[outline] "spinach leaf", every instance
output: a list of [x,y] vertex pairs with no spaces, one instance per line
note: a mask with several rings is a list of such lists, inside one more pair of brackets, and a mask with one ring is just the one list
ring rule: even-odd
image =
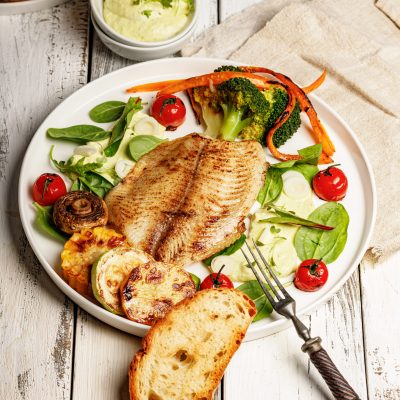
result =
[[235,242],[228,247],[216,253],[203,261],[205,265],[210,266],[213,259],[218,256],[221,255],[230,255],[234,253],[241,248],[244,243],[246,239],[246,237],[243,233]]
[[122,114],[124,110],[126,103],[121,101],[108,101],[102,103],[91,109],[89,113],[89,117],[95,122],[99,123],[103,123],[112,122],[118,119]]
[[269,203],[275,200],[280,194],[282,190],[283,186],[283,182],[282,178],[283,170],[277,169],[270,167],[267,172],[264,185],[259,192],[257,197],[257,201],[263,206],[264,204]]
[[149,152],[155,148],[161,143],[165,141],[165,140],[149,135],[139,135],[134,137],[133,137],[129,143],[129,153],[133,160],[137,161],[145,154]]
[[333,226],[334,230],[326,231],[311,229],[307,227],[301,227],[297,232],[294,239],[294,243],[297,254],[301,260],[312,259],[312,258],[321,259],[327,264],[331,263],[336,260],[344,249],[347,239],[347,230],[349,222],[349,216],[343,205],[335,202],[328,202],[319,207],[310,214],[308,218],[317,223]]
[[92,125],[77,125],[64,128],[50,128],[47,130],[47,134],[50,138],[54,139],[71,141],[76,143],[83,144],[92,141],[98,141],[103,140],[109,137],[111,133],[99,127]]
[[196,275],[192,273],[189,273],[195,285],[196,292],[197,291],[198,291],[200,287],[200,282],[201,284],[200,278]]
[[111,157],[115,155],[120,145],[124,135],[127,125],[127,115],[132,111],[136,112],[142,109],[141,99],[138,97],[130,97],[120,117],[114,126],[112,130],[110,141],[104,152],[107,157]]
[[323,144],[320,143],[298,150],[298,154],[302,157],[302,159],[297,161],[297,164],[306,163],[316,165],[318,164],[318,160],[322,152],[322,145]]
[[52,213],[51,214],[52,207],[47,206],[47,207],[41,205],[35,202],[32,203],[36,209],[35,225],[44,233],[52,237],[63,244],[64,244],[67,239],[62,232],[58,230],[56,226],[54,225]]
[[89,171],[83,175],[78,178],[80,182],[92,192],[98,196],[102,198],[106,195],[109,190],[113,188],[112,184],[96,172]]
[[253,321],[254,322],[262,319],[268,317],[272,313],[273,309],[269,301],[265,295],[260,285],[257,280],[253,280],[244,283],[236,288],[241,291],[251,298],[255,304],[257,309],[257,313]]
[[307,219],[302,218],[296,215],[295,213],[286,211],[270,204],[266,209],[272,209],[277,215],[277,217],[272,217],[265,219],[260,220],[260,222],[277,223],[282,224],[297,225],[304,226],[317,229],[327,230],[329,231],[334,229],[333,227],[320,224]]
[[297,165],[306,163],[309,164],[317,165],[319,157],[322,152],[322,144],[314,144],[316,145],[309,146],[305,148],[298,150],[298,154],[302,157],[300,160],[291,160],[278,163],[271,165],[272,168],[289,168]]

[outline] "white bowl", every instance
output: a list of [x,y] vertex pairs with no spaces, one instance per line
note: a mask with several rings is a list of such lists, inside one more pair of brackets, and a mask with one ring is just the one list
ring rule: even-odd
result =
[[103,8],[104,0],[90,0],[92,14],[94,18],[98,25],[105,34],[116,41],[126,45],[138,47],[157,47],[167,45],[186,37],[188,33],[193,31],[193,27],[194,27],[197,21],[199,13],[198,6],[198,2],[194,0],[194,12],[191,19],[188,22],[185,28],[179,32],[173,37],[166,40],[153,42],[155,41],[148,42],[135,40],[127,37],[117,32],[105,22],[103,15]]
[[191,30],[186,32],[186,35],[171,43],[162,46],[152,47],[144,47],[130,46],[119,42],[110,37],[104,32],[101,29],[98,25],[92,14],[92,22],[96,32],[105,46],[118,55],[125,58],[136,61],[146,61],[166,57],[171,55],[179,51],[187,40],[191,37],[194,32],[194,25]]

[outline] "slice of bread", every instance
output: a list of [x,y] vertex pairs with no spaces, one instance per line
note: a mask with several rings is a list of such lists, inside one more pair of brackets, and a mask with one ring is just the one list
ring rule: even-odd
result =
[[221,288],[204,290],[196,293],[194,297],[184,300],[170,310],[163,319],[159,320],[150,330],[143,340],[143,349],[137,352],[131,364],[129,373],[130,385],[130,400],[211,400],[214,392],[231,358],[240,345],[249,325],[256,314],[255,304],[243,293],[237,290]]

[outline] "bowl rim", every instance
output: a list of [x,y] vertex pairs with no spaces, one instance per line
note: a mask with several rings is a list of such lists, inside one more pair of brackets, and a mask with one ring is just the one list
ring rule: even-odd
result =
[[194,30],[194,25],[188,33],[188,36],[182,37],[174,42],[170,43],[160,46],[146,47],[142,47],[124,44],[116,40],[105,32],[98,23],[94,17],[92,12],[91,17],[92,15],[91,21],[97,34],[99,35],[101,41],[103,42],[102,37],[110,43],[125,50],[127,50],[144,53],[149,53],[163,50],[167,50],[169,48],[184,42],[186,40],[192,35]]
[[184,29],[171,38],[162,41],[152,42],[146,42],[128,38],[127,36],[122,35],[116,31],[109,25],[105,22],[103,15],[103,7],[99,6],[104,4],[104,0],[90,0],[90,6],[93,17],[96,20],[97,24],[108,37],[119,43],[133,47],[139,48],[149,48],[158,47],[171,44],[189,34],[197,23],[199,12],[198,1],[194,0],[194,11],[191,19]]

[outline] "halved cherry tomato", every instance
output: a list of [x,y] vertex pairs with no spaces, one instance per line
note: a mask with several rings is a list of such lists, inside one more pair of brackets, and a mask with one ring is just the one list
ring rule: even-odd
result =
[[328,278],[328,270],[326,264],[322,260],[314,259],[310,259],[302,262],[298,268],[296,272],[294,280],[294,284],[298,289],[303,291],[310,292],[315,291],[321,288],[326,282]]
[[338,201],[342,200],[345,196],[348,188],[348,181],[346,176],[343,171],[335,166],[331,166],[326,169],[319,172],[314,176],[313,181],[313,187],[314,191],[318,197],[326,201]]
[[234,286],[231,280],[225,275],[221,273],[224,267],[224,264],[219,271],[217,272],[219,273],[213,273],[207,276],[203,281],[200,286],[200,290],[216,288],[224,287],[225,288],[234,288]]
[[184,104],[181,99],[174,95],[170,94],[166,95],[161,95],[156,97],[151,107],[150,113],[160,124],[164,126],[169,130],[174,130],[178,127],[184,122],[186,114],[186,109]]
[[44,173],[36,180],[33,186],[33,200],[43,206],[53,205],[57,199],[67,193],[66,185],[63,180],[59,175],[51,173]]

